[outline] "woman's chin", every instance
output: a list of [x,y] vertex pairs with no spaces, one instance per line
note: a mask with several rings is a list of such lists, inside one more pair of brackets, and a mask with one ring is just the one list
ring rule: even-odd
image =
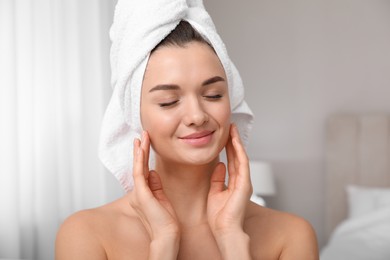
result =
[[195,165],[199,166],[208,164],[213,163],[216,161],[214,160],[219,160],[219,155],[220,151],[216,149],[213,151],[193,152],[181,153],[177,158],[177,162],[181,164],[194,165]]

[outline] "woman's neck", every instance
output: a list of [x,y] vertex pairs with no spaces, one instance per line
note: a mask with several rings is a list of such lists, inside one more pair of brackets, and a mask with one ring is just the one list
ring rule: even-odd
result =
[[160,176],[163,186],[164,191],[176,212],[178,218],[183,227],[191,227],[206,223],[207,221],[207,197],[209,192],[211,175],[220,158],[217,158],[213,161],[205,165],[186,165],[170,163],[166,163],[160,159],[157,158],[156,163],[156,171]]

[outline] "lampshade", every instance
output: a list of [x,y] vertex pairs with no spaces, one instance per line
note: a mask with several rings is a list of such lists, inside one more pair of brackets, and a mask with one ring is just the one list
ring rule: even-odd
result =
[[260,161],[251,161],[250,163],[250,167],[251,179],[253,187],[253,193],[256,195],[265,196],[274,195],[276,192],[274,176],[271,167],[268,163]]

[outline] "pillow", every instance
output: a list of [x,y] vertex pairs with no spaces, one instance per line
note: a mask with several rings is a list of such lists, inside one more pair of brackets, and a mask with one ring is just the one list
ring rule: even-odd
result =
[[352,185],[347,185],[346,189],[348,198],[349,212],[349,218],[355,218],[385,207],[390,207],[390,188],[380,188],[368,187]]

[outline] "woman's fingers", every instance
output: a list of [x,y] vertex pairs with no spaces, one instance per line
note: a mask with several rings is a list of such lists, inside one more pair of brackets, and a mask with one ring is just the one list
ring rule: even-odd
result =
[[144,168],[144,152],[141,147],[141,143],[139,139],[135,139],[134,144],[134,148],[133,173],[134,183],[136,187],[143,189],[146,188],[146,182]]
[[149,160],[150,144],[150,140],[147,132],[143,131],[141,135],[141,140],[137,139],[139,138],[134,139],[133,150],[133,175],[135,183],[140,181],[140,177],[142,176],[146,183],[148,181],[149,169],[148,164]]
[[140,172],[135,170],[138,168],[136,168],[138,161],[138,155],[137,155],[140,148],[140,140],[136,138],[135,138],[133,142],[133,176],[134,178],[138,177],[138,176]]
[[228,182],[228,186],[229,188],[233,188],[235,184],[235,182],[237,171],[237,166],[236,153],[234,147],[232,143],[232,131],[233,125],[231,125],[229,135],[228,141],[225,148],[227,159],[228,173],[229,177]]
[[245,157],[246,157],[246,153],[241,140],[237,127],[233,124],[231,130],[232,143],[235,151],[236,151],[239,161]]
[[228,185],[229,189],[233,189],[238,187],[237,184],[237,180],[240,179],[240,185],[244,183],[250,183],[249,164],[249,160],[246,153],[245,149],[240,138],[238,130],[236,125],[232,124],[230,130],[230,134],[228,142],[226,146],[226,151],[228,162],[229,180]]
[[237,127],[233,124],[232,131],[232,143],[235,151],[236,157],[237,166],[236,169],[240,176],[240,179],[244,181],[243,183],[249,183],[250,185],[250,175],[249,164],[249,160],[239,134]]
[[148,183],[149,187],[153,194],[157,199],[161,198],[161,194],[163,193],[163,189],[160,177],[158,175],[155,171],[150,171],[149,176]]
[[238,132],[237,126],[233,125],[232,130],[232,142],[234,149],[236,153],[236,157],[239,164],[239,165],[243,165],[247,166],[247,165],[249,161],[242,142]]
[[235,124],[232,124],[231,135],[232,141],[232,145],[236,155],[235,158],[235,162],[237,166],[238,168],[238,166],[241,162],[239,159],[238,153],[241,152],[237,149],[238,147],[236,143],[237,142],[239,143],[237,144],[243,148],[241,149],[245,152],[243,153],[246,154],[241,141],[237,127]]
[[141,140],[137,139],[139,138],[134,139],[133,156],[133,171],[134,185],[142,189],[147,189],[147,185],[149,173],[149,169],[148,164],[150,144],[149,137],[147,132],[143,131],[141,135]]
[[226,155],[227,156],[228,168],[229,171],[234,171],[235,167],[235,154],[234,147],[233,147],[231,135],[229,134],[228,142],[227,143],[225,147]]
[[225,184],[226,168],[224,164],[220,162],[221,163],[218,163],[214,170],[214,171],[211,176],[210,185],[210,192],[209,190],[210,195],[212,195],[221,192],[225,189]]
[[148,173],[149,171],[149,167],[148,166],[149,162],[150,146],[150,139],[148,133],[145,131],[143,131],[141,135],[141,147],[144,152],[145,158],[144,162],[144,166],[147,170]]

